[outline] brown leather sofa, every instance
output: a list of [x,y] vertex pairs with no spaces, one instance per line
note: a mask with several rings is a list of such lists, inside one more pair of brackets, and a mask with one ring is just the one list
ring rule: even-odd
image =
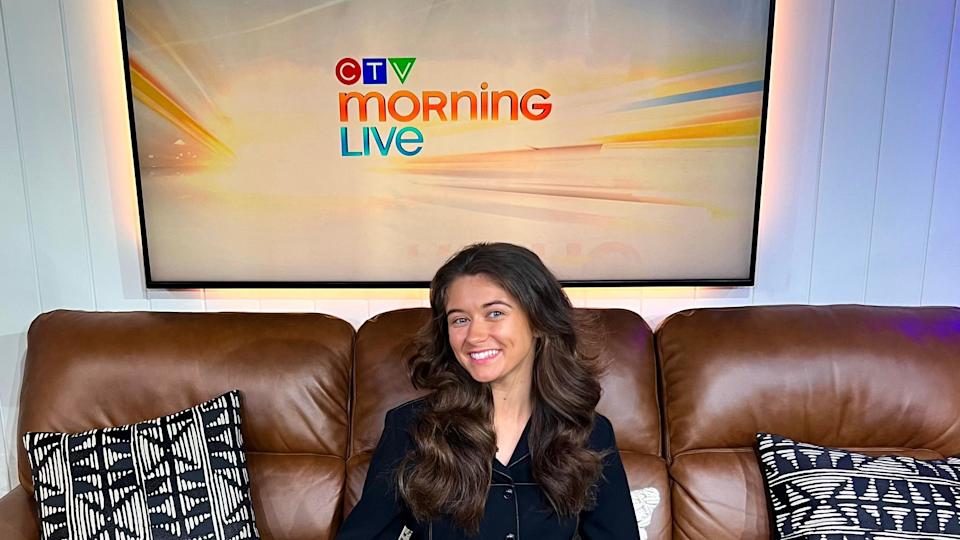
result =
[[[623,310],[597,310],[604,329],[605,356],[610,362],[599,410],[612,420],[632,489],[653,486],[662,495],[646,533],[650,539],[759,539],[769,537],[762,483],[751,448],[756,431],[768,431],[811,442],[879,453],[899,453],[927,459],[960,454],[960,308],[925,308],[776,306],[682,311],[666,320],[655,335],[637,315]],[[134,422],[180,410],[234,388],[243,390],[243,425],[258,527],[266,540],[314,540],[332,537],[343,516],[356,502],[385,411],[416,396],[405,377],[403,359],[411,353],[411,335],[428,317],[426,308],[389,312],[371,319],[356,333],[345,321],[318,314],[224,314],[51,312],[40,316],[30,328],[18,431],[75,431]],[[31,476],[20,444],[19,487],[0,499],[0,540],[38,539],[31,494]]]

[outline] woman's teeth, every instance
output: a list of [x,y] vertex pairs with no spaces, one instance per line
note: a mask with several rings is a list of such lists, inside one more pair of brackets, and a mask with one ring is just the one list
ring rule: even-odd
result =
[[489,350],[470,353],[469,355],[473,360],[480,361],[489,359],[493,357],[499,353],[499,350],[493,349],[494,350]]

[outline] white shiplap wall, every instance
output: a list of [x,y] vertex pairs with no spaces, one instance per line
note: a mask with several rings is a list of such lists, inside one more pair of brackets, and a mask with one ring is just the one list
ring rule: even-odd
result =
[[[756,286],[752,288],[701,288],[569,290],[577,305],[633,308],[654,325],[669,313],[689,307],[782,303],[960,304],[960,38],[956,0],[778,0]],[[337,315],[356,325],[382,310],[425,304],[425,291],[144,291],[115,1],[103,0],[0,0],[0,309],[0,494],[16,483],[15,426],[26,329],[37,313],[53,309],[228,311],[319,311]]]

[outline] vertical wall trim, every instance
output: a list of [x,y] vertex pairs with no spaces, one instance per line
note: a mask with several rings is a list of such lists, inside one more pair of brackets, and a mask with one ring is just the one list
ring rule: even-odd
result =
[[71,116],[71,126],[75,149],[75,154],[81,215],[84,223],[83,231],[87,249],[88,266],[90,271],[90,280],[94,309],[98,309],[97,292],[95,270],[93,262],[93,254],[88,215],[85,188],[85,176],[80,146],[73,73],[69,47],[68,31],[65,22],[63,0],[58,0],[58,11],[60,19],[61,37],[64,51],[65,69],[67,81],[67,91]]
[[0,405],[0,473],[4,473],[0,477],[0,493],[6,494],[10,489],[9,479],[11,475],[9,468],[9,458],[8,447],[6,439],[6,432],[3,411],[3,407]]
[[39,277],[39,267],[34,220],[32,216],[32,209],[29,185],[26,167],[23,157],[23,144],[21,131],[19,127],[22,123],[21,115],[16,96],[16,88],[10,58],[10,48],[4,25],[3,2],[0,0],[0,33],[7,61],[8,80],[10,85],[10,93],[14,116],[15,129],[17,136],[17,151],[20,164],[21,179],[24,195],[25,207],[25,214],[27,218],[27,227],[32,258],[34,279],[38,305],[42,312],[43,303]]
[[821,116],[820,142],[817,157],[818,163],[815,195],[813,209],[813,227],[810,246],[810,260],[808,276],[808,283],[807,304],[811,302],[815,247],[822,174],[824,138],[829,97],[828,93],[833,39],[835,29],[834,25],[836,8],[836,0],[831,0],[830,20],[829,21],[830,31],[828,35],[827,50],[827,61],[825,66],[823,110]]
[[936,188],[939,175],[939,170],[943,133],[943,119],[947,105],[946,101],[952,56],[954,51],[952,45],[954,36],[957,30],[958,15],[958,0],[954,0],[954,4],[952,28],[947,44],[948,49],[947,54],[943,88],[943,96],[941,100],[941,110],[938,128],[937,145],[934,167],[934,176],[931,188],[930,203],[928,213],[928,223],[926,240],[924,244],[921,271],[920,303],[923,303],[930,236],[933,222],[933,211],[936,198]]
[[866,254],[865,272],[860,303],[865,303],[870,273],[870,263],[873,245],[873,237],[877,205],[877,198],[879,190],[879,168],[881,156],[881,150],[883,146],[884,132],[886,99],[889,87],[889,73],[893,49],[893,37],[897,7],[897,0],[894,0],[892,10],[888,46],[888,55],[884,72],[884,81],[883,92],[881,100],[880,125],[878,147],[876,162],[874,173],[875,185],[868,237],[868,248]]

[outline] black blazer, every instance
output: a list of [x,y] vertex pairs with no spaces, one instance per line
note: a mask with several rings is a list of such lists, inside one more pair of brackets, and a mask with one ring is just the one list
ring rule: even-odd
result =
[[493,477],[489,488],[479,537],[468,537],[448,519],[442,518],[429,523],[417,523],[396,493],[395,468],[405,455],[415,447],[409,432],[416,420],[418,408],[424,403],[421,398],[387,412],[383,433],[372,458],[360,500],[343,524],[336,540],[457,540],[470,538],[505,540],[565,540],[579,537],[585,540],[637,540],[639,534],[625,473],[616,445],[613,429],[608,419],[598,413],[588,444],[590,448],[600,451],[610,450],[603,463],[603,476],[598,484],[596,507],[575,517],[559,519],[553,512],[532,476],[528,440],[529,421],[507,467],[493,459]]

